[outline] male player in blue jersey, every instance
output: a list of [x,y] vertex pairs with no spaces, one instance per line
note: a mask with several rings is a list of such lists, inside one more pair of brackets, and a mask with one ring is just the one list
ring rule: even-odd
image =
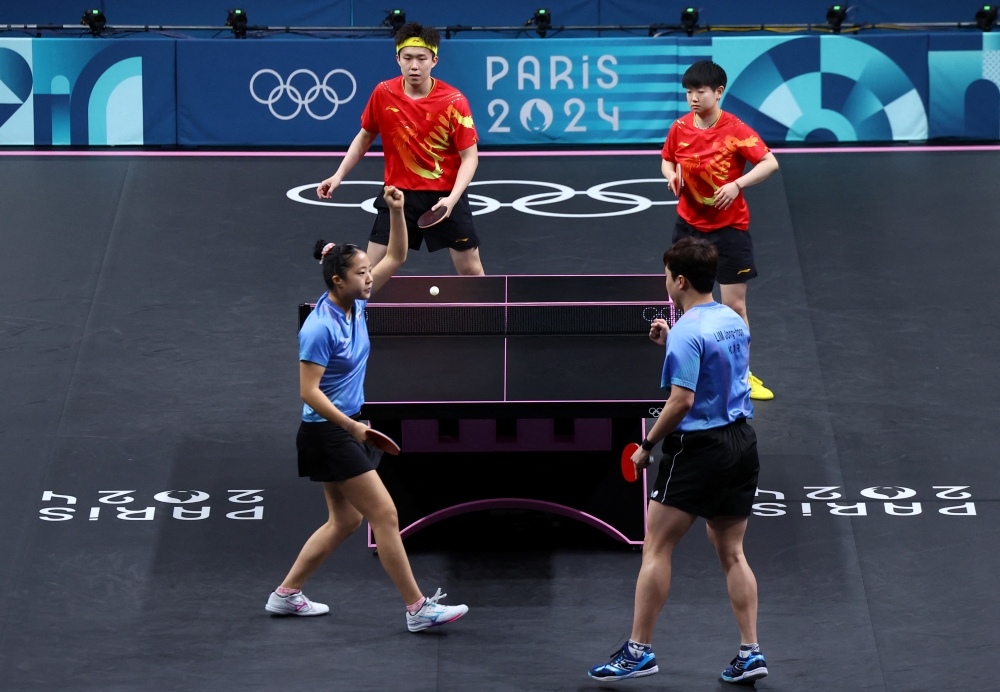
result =
[[650,338],[667,349],[660,386],[671,390],[660,416],[632,458],[638,472],[649,464],[652,447],[663,439],[663,455],[650,499],[642,564],[636,586],[633,627],[630,638],[608,663],[590,669],[589,676],[608,682],[651,675],[659,671],[651,644],[655,624],[669,593],[673,549],[699,516],[707,518],[708,538],[717,551],[726,579],[731,602],[741,634],[739,654],[721,674],[722,681],[744,684],[768,675],[756,635],[757,585],[743,552],[743,539],[756,490],[759,468],[755,432],[746,420],[753,416],[748,369],[750,334],[744,321],[734,310],[713,300],[712,291],[718,264],[717,247],[703,239],[683,238],[664,253],[667,292],[684,314],[671,330],[665,321],[657,320],[651,325]]

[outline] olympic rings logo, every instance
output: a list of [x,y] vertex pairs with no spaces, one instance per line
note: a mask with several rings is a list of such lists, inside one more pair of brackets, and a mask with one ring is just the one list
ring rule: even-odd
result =
[[662,407],[658,408],[652,407],[649,410],[649,412],[650,416],[654,418],[658,418],[662,411]]
[[649,306],[643,309],[643,319],[651,323],[657,319],[662,319],[669,322],[672,320],[672,306]]
[[[329,71],[321,82],[315,73],[307,69],[298,69],[291,73],[286,82],[279,73],[271,69],[263,69],[257,71],[251,78],[249,86],[252,97],[259,103],[267,105],[272,115],[278,119],[287,121],[296,117],[304,107],[306,111],[313,119],[322,121],[331,118],[337,111],[339,106],[351,101],[356,93],[357,86],[355,78],[348,70],[336,69]],[[352,87],[350,94],[342,100],[338,94],[328,83],[331,77],[337,74],[343,74],[350,80]],[[272,88],[265,99],[259,96],[255,89],[256,80],[263,75],[273,76],[277,81],[277,85]],[[322,95],[332,105],[332,109],[327,115],[318,115],[309,107]],[[285,94],[296,107],[290,115],[283,115],[275,109],[274,104],[281,100]],[[304,96],[298,87],[293,86],[292,82],[298,75],[309,75],[315,84],[307,89]]]
[[[640,194],[611,189],[628,185],[655,184],[666,190],[666,181],[662,178],[621,180],[596,184],[583,191],[558,183],[526,180],[497,180],[475,181],[470,184],[470,189],[491,185],[511,185],[541,187],[550,190],[520,197],[511,202],[502,202],[497,199],[469,191],[469,199],[473,216],[488,214],[503,208],[511,208],[521,213],[552,218],[602,218],[628,215],[645,211],[655,206],[677,205],[677,200],[653,200]],[[286,196],[293,201],[312,205],[345,208],[359,208],[373,214],[378,213],[374,206],[375,196],[360,203],[347,203],[316,199],[315,191],[320,183],[310,183],[287,190]],[[546,208],[547,206],[566,202],[582,196],[598,202],[624,207],[609,211],[599,212],[571,212]],[[344,181],[340,185],[372,185],[382,189],[383,181]]]

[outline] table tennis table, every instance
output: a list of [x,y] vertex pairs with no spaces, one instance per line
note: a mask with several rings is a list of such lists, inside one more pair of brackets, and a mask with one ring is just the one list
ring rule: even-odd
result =
[[[398,457],[384,456],[378,470],[397,507],[403,537],[450,516],[487,509],[535,509],[580,520],[627,544],[641,545],[645,531],[646,477],[632,484],[624,480],[619,463],[623,447],[644,437],[644,420],[657,417],[667,395],[659,386],[664,350],[647,338],[651,321],[661,317],[673,325],[679,314],[667,296],[663,274],[649,275],[550,275],[393,277],[367,304],[366,316],[372,344],[365,385],[366,402],[360,414],[402,444]],[[313,307],[303,303],[299,309],[300,326]],[[430,482],[434,492],[421,491]]]

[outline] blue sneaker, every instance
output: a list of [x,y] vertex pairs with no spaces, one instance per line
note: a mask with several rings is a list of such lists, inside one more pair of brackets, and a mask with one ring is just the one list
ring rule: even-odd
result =
[[610,662],[590,669],[588,675],[592,678],[608,682],[612,682],[651,675],[658,672],[655,655],[650,648],[636,645],[631,642],[626,642],[619,651],[612,655]]
[[721,674],[721,679],[726,682],[733,683],[749,683],[762,678],[768,675],[765,659],[762,653],[758,651],[753,651],[745,658],[738,657],[733,659],[730,665]]

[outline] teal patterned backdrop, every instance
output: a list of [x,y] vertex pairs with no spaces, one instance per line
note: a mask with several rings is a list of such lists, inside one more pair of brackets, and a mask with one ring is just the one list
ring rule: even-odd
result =
[[[496,146],[660,143],[671,122],[687,109],[679,77],[694,60],[713,59],[727,70],[730,82],[722,106],[750,124],[769,142],[873,142],[942,139],[1000,140],[1000,34],[947,32],[904,34],[664,37],[658,38],[445,40],[435,74],[468,95],[483,144]],[[254,41],[0,38],[0,145],[59,145],[346,146],[358,131],[360,111],[375,84],[398,73],[391,45],[384,40],[258,40]]]
[[70,39],[0,39],[0,144],[77,145],[176,144],[176,115],[174,55],[174,40],[126,40],[103,41]]

